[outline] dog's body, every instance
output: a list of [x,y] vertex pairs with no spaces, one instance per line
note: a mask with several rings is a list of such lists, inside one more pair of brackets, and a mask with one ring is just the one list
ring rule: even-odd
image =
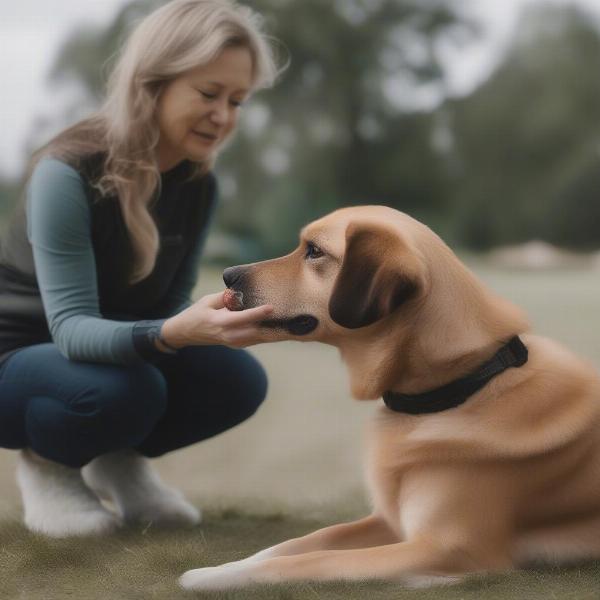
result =
[[235,587],[251,583],[297,580],[374,579],[401,580],[412,584],[455,580],[469,573],[504,569],[536,560],[568,561],[600,556],[600,379],[594,368],[553,341],[527,333],[528,326],[520,310],[488,291],[431,230],[408,216],[385,207],[359,207],[340,210],[306,227],[298,250],[282,258],[228,270],[225,283],[244,293],[246,307],[269,302],[275,306],[275,318],[269,322],[274,340],[294,337],[337,345],[349,370],[353,396],[359,399],[379,399],[385,391],[415,394],[440,387],[474,371],[515,335],[520,335],[530,355],[523,367],[505,369],[458,407],[434,413],[410,415],[392,411],[382,405],[369,429],[367,479],[373,504],[373,515],[356,522],[334,526],[272,547],[242,561],[187,572],[180,581],[185,588],[204,589]]

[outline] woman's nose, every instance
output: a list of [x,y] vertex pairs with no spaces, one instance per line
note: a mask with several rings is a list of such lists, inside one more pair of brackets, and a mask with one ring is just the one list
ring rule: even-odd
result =
[[213,121],[218,124],[223,124],[227,122],[228,116],[228,109],[225,103],[218,103],[213,106],[213,110],[211,111],[210,116]]

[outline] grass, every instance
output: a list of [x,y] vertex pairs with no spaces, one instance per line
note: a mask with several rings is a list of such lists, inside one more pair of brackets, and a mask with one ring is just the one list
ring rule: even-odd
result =
[[[160,458],[155,462],[163,478],[182,489],[198,505],[205,508],[205,520],[197,529],[171,531],[127,530],[106,538],[52,540],[31,534],[21,524],[18,494],[14,481],[15,452],[0,450],[0,599],[21,600],[143,600],[155,598],[174,600],[179,598],[296,599],[493,600],[539,599],[596,600],[600,599],[600,562],[561,568],[546,567],[487,577],[474,577],[455,586],[415,590],[377,582],[286,585],[216,594],[189,594],[177,588],[176,579],[184,570],[236,560],[267,546],[332,523],[361,516],[369,510],[360,475],[362,426],[374,404],[350,401],[346,374],[335,349],[315,344],[285,343],[255,347],[252,351],[264,364],[270,377],[270,394],[263,408],[247,423],[201,444]],[[600,365],[600,273],[589,270],[550,272],[508,272],[473,262],[475,271],[495,290],[526,308],[537,331],[553,336]],[[199,294],[221,288],[218,272],[205,272],[198,289]]]
[[31,534],[18,522],[5,522],[0,525],[0,572],[2,576],[0,598],[35,600],[110,600],[125,599],[130,600],[203,598],[210,599],[278,600],[309,599],[430,600],[434,598],[446,600],[500,600],[523,599],[597,600],[600,595],[600,564],[591,563],[567,568],[549,567],[486,577],[473,577],[458,585],[415,590],[405,589],[397,584],[374,582],[317,584],[313,583],[290,584],[253,588],[237,591],[194,594],[178,589],[176,577],[187,569],[215,565],[244,556],[289,537],[312,531],[324,523],[277,515],[271,517],[251,515],[231,510],[207,514],[206,523],[196,530],[161,531],[145,530],[128,530],[107,538],[91,538],[76,540],[52,540]]

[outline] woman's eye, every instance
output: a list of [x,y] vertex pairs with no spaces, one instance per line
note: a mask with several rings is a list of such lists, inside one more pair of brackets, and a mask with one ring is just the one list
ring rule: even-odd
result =
[[313,244],[309,243],[308,242],[306,249],[305,258],[310,259],[316,259],[321,257],[324,256],[324,252],[319,248]]
[[217,96],[216,94],[208,93],[210,92],[205,92],[201,90],[198,91],[202,94],[200,95],[204,96],[207,99],[211,100],[216,98]]

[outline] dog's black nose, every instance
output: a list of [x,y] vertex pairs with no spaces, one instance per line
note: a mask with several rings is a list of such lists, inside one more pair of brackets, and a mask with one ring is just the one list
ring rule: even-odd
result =
[[224,270],[223,274],[223,278],[225,285],[229,288],[233,287],[240,278],[243,272],[243,268],[235,266],[234,267],[230,267]]

